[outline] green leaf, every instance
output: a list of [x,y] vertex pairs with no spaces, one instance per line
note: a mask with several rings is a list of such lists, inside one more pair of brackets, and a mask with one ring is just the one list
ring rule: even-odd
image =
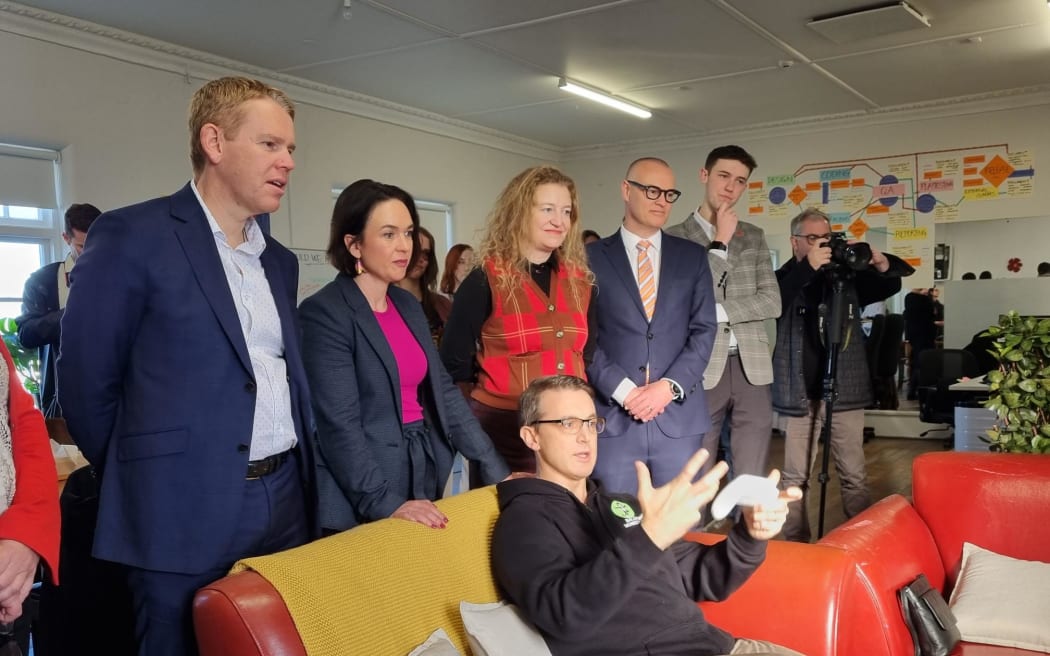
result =
[[1029,378],[1030,379],[1019,380],[1018,387],[1025,392],[1032,393],[1036,391],[1037,387],[1037,381]]

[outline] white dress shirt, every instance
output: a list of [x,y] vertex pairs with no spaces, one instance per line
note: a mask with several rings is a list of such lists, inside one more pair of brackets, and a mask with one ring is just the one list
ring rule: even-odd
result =
[[245,241],[234,249],[230,246],[222,230],[204,202],[195,184],[191,182],[191,186],[203,210],[212,231],[247,346],[256,385],[256,397],[249,460],[259,460],[291,449],[297,442],[292,416],[289,386],[280,318],[260,258],[266,246],[265,237],[253,218],[245,226]]

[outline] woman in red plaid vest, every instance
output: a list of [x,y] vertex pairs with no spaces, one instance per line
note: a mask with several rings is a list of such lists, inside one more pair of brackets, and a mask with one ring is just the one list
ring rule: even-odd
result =
[[468,394],[471,408],[512,471],[535,472],[535,457],[518,436],[517,404],[519,396],[534,378],[563,373],[585,377],[583,355],[587,337],[587,315],[593,281],[583,248],[576,186],[572,179],[553,166],[535,166],[520,173],[505,186],[487,220],[486,231],[479,250],[479,266],[468,275],[457,291],[441,347],[442,360],[455,382]]

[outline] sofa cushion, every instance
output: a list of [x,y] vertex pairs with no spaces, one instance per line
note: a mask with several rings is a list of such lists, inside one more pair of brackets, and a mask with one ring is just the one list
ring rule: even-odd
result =
[[468,634],[468,640],[473,656],[551,656],[551,653],[540,633],[522,615],[516,606],[502,602],[481,604],[461,602],[460,609],[464,625]]
[[1047,622],[1045,604],[1050,586],[1050,563],[1020,560],[997,554],[970,543],[965,543],[959,577],[949,602],[964,640],[970,642],[1015,647],[1032,650],[1050,652],[1050,626]]
[[948,582],[944,589],[950,590],[957,575],[964,541],[975,542],[996,553],[1027,560],[1050,561],[1050,521],[1046,521],[1050,504],[1050,455],[942,452],[922,454],[913,461],[913,497],[916,510],[928,526],[939,549]]
[[460,652],[453,645],[444,629],[439,628],[430,635],[427,640],[409,653],[408,656],[461,656]]
[[[461,653],[468,653],[468,644],[458,608],[462,599],[493,603],[499,599],[489,560],[492,529],[499,511],[494,485],[438,501],[437,506],[450,518],[445,529],[432,529],[414,522],[397,519],[384,519],[281,553],[238,561],[232,571],[253,570],[270,582],[283,599],[310,656],[342,656],[349,653],[407,654],[437,627],[443,627]],[[396,618],[396,621],[362,621],[362,618]]]

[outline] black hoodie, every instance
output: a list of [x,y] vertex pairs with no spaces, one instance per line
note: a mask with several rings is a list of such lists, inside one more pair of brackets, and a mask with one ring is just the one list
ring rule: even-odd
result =
[[607,495],[589,479],[586,505],[559,484],[527,477],[498,484],[500,514],[495,527],[492,546],[493,572],[503,592],[541,632],[554,656],[611,655],[705,656],[730,653],[735,638],[707,622],[695,601],[725,599],[748,578],[765,558],[766,542],[752,539],[741,525],[735,526],[725,541],[710,547],[682,540],[662,552],[639,525],[643,513],[636,499],[628,495]]

